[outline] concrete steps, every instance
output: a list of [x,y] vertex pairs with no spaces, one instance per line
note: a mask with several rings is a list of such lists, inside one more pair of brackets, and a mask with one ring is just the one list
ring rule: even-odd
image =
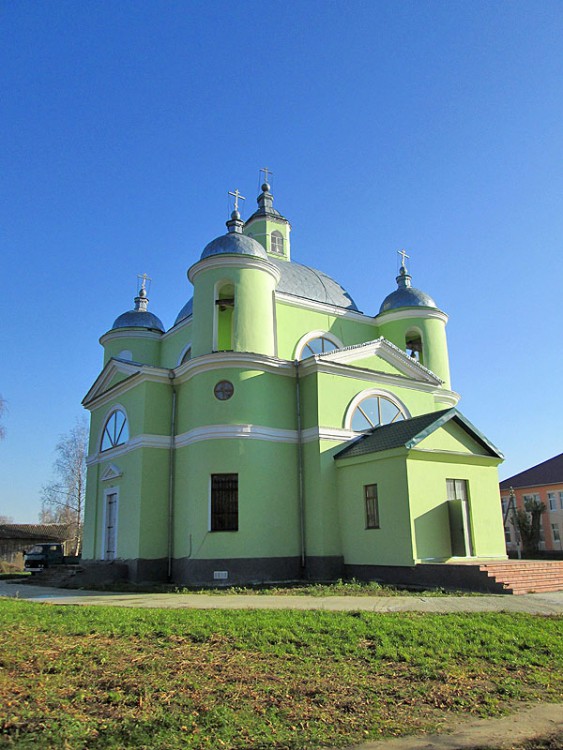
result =
[[563,590],[563,561],[512,560],[508,561],[485,563],[479,565],[479,569],[496,582],[502,585],[504,592],[517,595],[538,592],[546,592]]

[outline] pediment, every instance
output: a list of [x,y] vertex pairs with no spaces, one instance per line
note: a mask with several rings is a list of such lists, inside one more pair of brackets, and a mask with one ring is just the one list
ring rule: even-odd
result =
[[84,398],[82,402],[84,406],[86,406],[100,396],[104,394],[126,379],[140,372],[142,367],[140,364],[136,363],[127,362],[123,360],[111,359],[105,366]]
[[421,382],[437,385],[441,385],[442,381],[439,377],[387,340],[382,337],[375,340],[361,344],[335,350],[315,357],[317,361],[336,363],[405,377]]
[[101,481],[115,480],[123,475],[122,471],[116,464],[110,463],[103,472],[101,476]]

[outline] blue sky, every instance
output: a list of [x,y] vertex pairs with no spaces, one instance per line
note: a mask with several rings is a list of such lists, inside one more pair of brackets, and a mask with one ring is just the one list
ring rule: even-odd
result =
[[169,327],[191,293],[185,273],[209,240],[225,231],[228,191],[238,187],[246,198],[245,215],[252,213],[262,165],[272,169],[276,205],[292,222],[292,257],[338,278],[364,312],[375,315],[383,298],[395,287],[399,248],[407,248],[414,285],[428,292],[447,313],[453,387],[462,394],[460,409],[506,454],[501,479],[561,452],[561,299],[563,227],[563,4],[559,2],[443,2],[291,0],[256,3],[125,0],[16,2],[0,2],[0,115],[3,133],[0,149],[2,279],[0,392],[8,402],[5,439],[0,445],[0,512],[24,523],[38,519],[41,486],[50,480],[55,444],[82,413],[81,401],[100,369],[103,352],[97,341],[120,313],[132,307],[138,272],[152,276],[150,309]]

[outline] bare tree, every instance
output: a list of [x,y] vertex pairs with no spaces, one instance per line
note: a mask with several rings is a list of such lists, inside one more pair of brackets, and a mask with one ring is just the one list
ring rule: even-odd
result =
[[13,524],[13,518],[5,515],[0,515],[0,524],[4,525],[5,524]]
[[84,418],[77,421],[74,427],[67,433],[61,436],[56,447],[57,456],[53,468],[56,476],[55,480],[43,486],[42,491],[42,509],[39,520],[44,523],[65,523],[70,525],[73,531],[74,543],[74,554],[79,554],[81,549],[83,516],[85,493],[86,465],[88,430],[87,420]]

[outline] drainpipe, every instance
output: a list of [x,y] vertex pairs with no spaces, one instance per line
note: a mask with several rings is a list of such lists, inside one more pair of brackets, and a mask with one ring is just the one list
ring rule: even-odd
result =
[[170,432],[169,472],[168,493],[168,559],[167,574],[169,583],[172,578],[173,537],[174,503],[175,467],[175,442],[176,420],[176,389],[174,385],[174,372],[170,371],[169,376],[172,393]]
[[299,362],[296,358],[294,362],[296,377],[296,416],[298,440],[298,502],[300,531],[301,564],[303,571],[305,570],[306,560],[305,529],[304,494],[303,469],[303,447],[301,417],[300,394]]

